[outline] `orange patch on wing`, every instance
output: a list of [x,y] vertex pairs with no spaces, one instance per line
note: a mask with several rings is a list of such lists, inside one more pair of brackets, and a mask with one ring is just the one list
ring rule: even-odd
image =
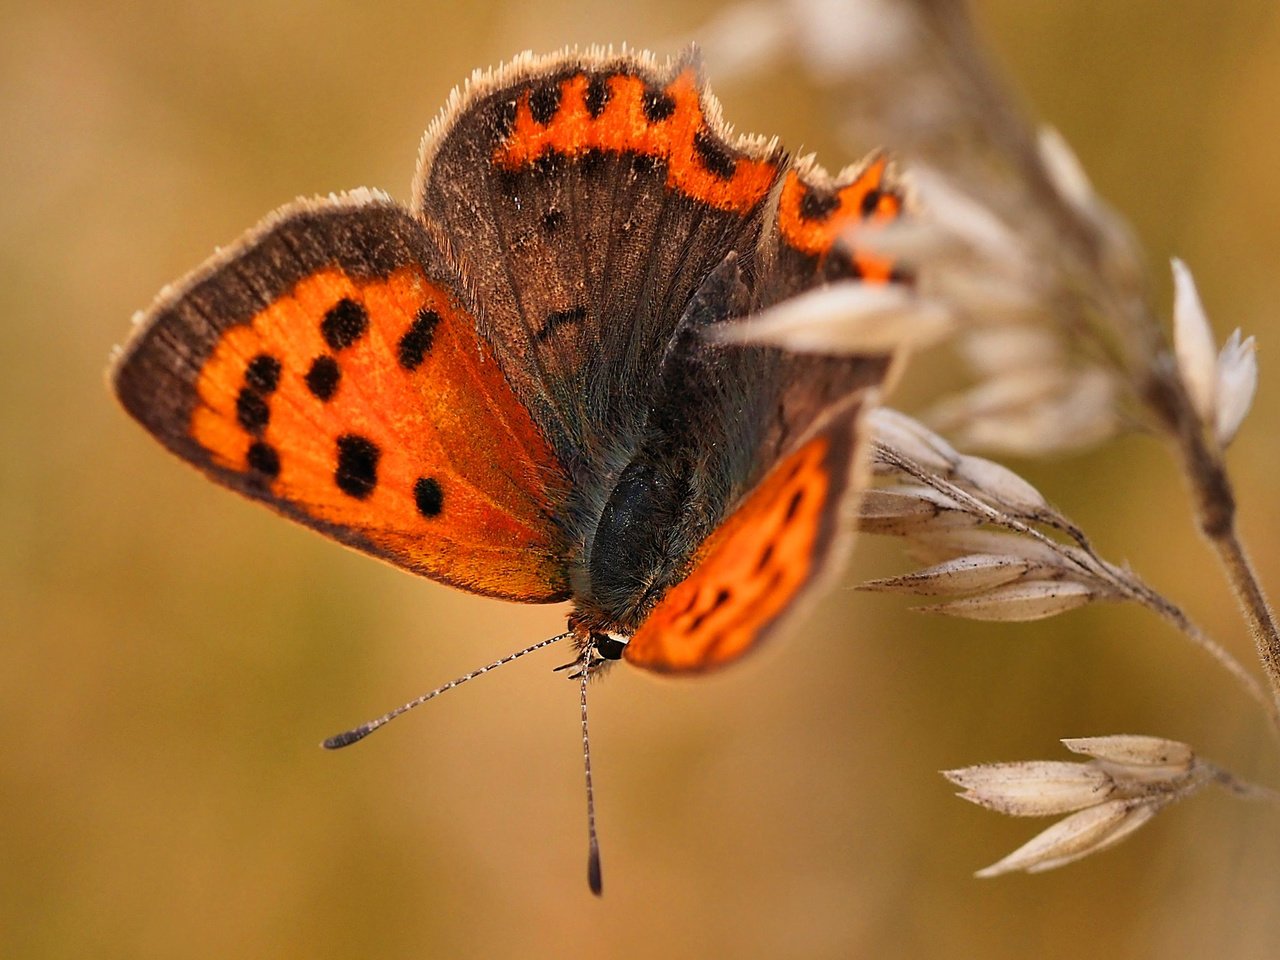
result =
[[[588,150],[641,154],[667,162],[669,188],[720,209],[747,215],[765,198],[777,174],[777,164],[769,160],[752,159],[725,145],[708,127],[700,99],[695,72],[688,68],[661,91],[674,102],[674,109],[663,119],[651,121],[644,110],[645,84],[637,75],[617,74],[603,79],[609,90],[608,100],[595,118],[585,104],[589,81],[585,74],[575,74],[559,83],[560,99],[556,112],[544,125],[533,118],[529,90],[520,96],[512,131],[494,153],[494,163],[510,171],[530,165],[550,150],[574,157]],[[705,145],[708,139],[715,145],[709,151]]]
[[711,535],[696,555],[690,576],[667,592],[626,646],[624,656],[632,664],[661,672],[699,671],[731,662],[751,648],[770,624],[781,615],[810,579],[832,479],[825,459],[830,440],[821,434],[778,465],[741,506]]
[[[298,511],[318,525],[339,528],[344,539],[421,574],[486,594],[529,601],[561,599],[567,592],[547,491],[565,482],[554,454],[507,384],[469,317],[446,290],[430,282],[418,267],[404,267],[385,279],[355,280],[336,267],[312,275],[246,323],[226,330],[199,374],[190,434],[222,468],[258,476],[267,491],[264,500]],[[266,421],[250,430],[240,409],[250,362],[263,354],[279,362],[279,379],[270,391],[256,391],[268,410]],[[325,314],[345,298],[362,307],[368,324],[350,344],[335,348],[321,332]],[[399,343],[420,316],[428,316],[430,328],[419,364],[404,364]],[[360,438],[369,445],[356,450],[355,475],[372,483],[338,483],[339,449],[342,438]],[[307,381],[317,358],[339,372],[327,400]],[[275,456],[274,470],[262,470],[264,446]]]
[[[793,169],[786,174],[779,201],[778,224],[783,239],[789,246],[820,259],[828,255],[841,240],[845,240],[853,227],[862,222],[884,223],[894,219],[901,213],[902,201],[900,195],[882,188],[888,160],[879,156],[855,180],[813,206],[823,210],[820,215],[806,214],[806,200],[813,190]],[[889,259],[854,250],[851,256],[863,281],[886,282],[891,279],[894,263]]]

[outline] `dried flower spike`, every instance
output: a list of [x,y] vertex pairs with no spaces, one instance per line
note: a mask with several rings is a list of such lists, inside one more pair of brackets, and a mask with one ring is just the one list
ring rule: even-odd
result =
[[[914,573],[864,583],[865,589],[956,598],[920,610],[987,621],[1026,621],[1052,616],[1097,600],[1130,597],[1116,570],[1080,547],[1059,543],[1036,528],[1043,524],[1085,542],[1079,531],[1057,512],[1031,484],[1003,466],[982,458],[959,454],[926,427],[900,413],[882,408],[870,417],[875,435],[875,461],[882,475],[898,475],[909,481],[868,491],[860,505],[859,526],[865,532],[903,536],[930,566]],[[900,447],[907,447],[932,464],[927,467],[903,454]],[[1015,534],[976,529],[985,525],[1004,526]]]
[[1001,860],[975,874],[980,877],[991,877],[1014,871],[1039,872],[1057,867],[1113,846],[1149,821],[1163,806],[1190,795],[1216,780],[1233,789],[1234,779],[1210,764],[1198,761],[1188,744],[1151,736],[1115,735],[1062,740],[1069,750],[1092,757],[1088,762],[1035,761],[989,764],[943,772],[945,777],[963,789],[959,796],[989,809],[1015,816],[1047,816],[1070,813]]

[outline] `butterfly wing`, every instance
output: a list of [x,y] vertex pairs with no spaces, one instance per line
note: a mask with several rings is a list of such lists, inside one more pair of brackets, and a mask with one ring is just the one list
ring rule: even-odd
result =
[[536,603],[567,598],[566,550],[555,514],[568,483],[554,452],[510,389],[478,327],[476,313],[443,242],[404,209],[382,196],[359,190],[343,197],[301,202],[277,212],[234,247],[216,256],[162,297],[145,316],[111,372],[115,391],[128,412],[170,449],[213,479],[331,537],[419,574],[482,594]]
[[484,321],[518,392],[528,403],[566,462],[587,461],[591,478],[629,452],[647,417],[646,400],[656,389],[660,360],[687,301],[729,251],[749,254],[757,244],[763,216],[786,159],[776,145],[730,134],[692,56],[663,67],[646,55],[592,53],[521,59],[491,74],[478,75],[455,97],[425,138],[414,202],[418,210],[455,238],[487,307]]
[[632,664],[662,673],[698,672],[721,666],[743,655],[793,617],[829,574],[838,571],[847,543],[852,501],[860,486],[857,475],[865,442],[859,426],[864,399],[857,398],[826,418],[809,437],[783,457],[698,548],[687,576],[665,593],[625,646],[624,657]]

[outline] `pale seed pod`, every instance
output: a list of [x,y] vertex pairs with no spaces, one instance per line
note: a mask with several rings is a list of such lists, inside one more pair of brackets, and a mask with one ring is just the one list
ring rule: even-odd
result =
[[961,455],[942,438],[914,419],[892,408],[879,407],[867,414],[866,421],[876,442],[882,444],[927,470],[944,475],[949,474],[954,464],[958,462]]
[[1255,340],[1252,336],[1242,341],[1241,332],[1238,328],[1230,336],[1219,354],[1217,362],[1215,435],[1219,445],[1224,449],[1231,443],[1250,408],[1257,388],[1258,374]]
[[955,467],[953,478],[957,484],[966,487],[985,498],[991,499],[1024,515],[1031,516],[1048,509],[1050,505],[1035,487],[1011,470],[993,461],[978,457],[964,455]]
[[896,577],[873,580],[860,584],[858,588],[862,590],[936,596],[965,594],[989,589],[1021,579],[1036,568],[1025,558],[1008,555],[971,554],[953,559],[915,572]]
[[1001,860],[977,872],[974,876],[988,878],[1014,871],[1040,872],[1058,867],[1113,846],[1149,821],[1159,809],[1160,804],[1149,801],[1123,800],[1108,801],[1082,810],[1056,823]]
[[1058,193],[1065,201],[1092,219],[1092,211],[1097,205],[1098,201],[1092,185],[1080,161],[1066,140],[1056,128],[1045,125],[1038,130],[1038,142],[1039,154],[1045,170]]
[[886,535],[908,536],[925,531],[938,531],[951,528],[977,526],[981,521],[930,488],[879,488],[866,491],[860,499],[858,510],[858,529],[863,532]]
[[747,342],[768,344],[799,352],[858,354],[887,354],[926,347],[946,338],[954,328],[953,316],[934,302],[921,297],[912,289],[895,284],[876,285],[848,282],[819,287],[786,300],[747,320],[722,327],[716,333],[716,339],[738,343]]
[[[1050,569],[1063,569],[1064,560],[1061,554],[1051,546],[1023,535],[984,529],[955,529],[951,530],[922,530],[911,534],[907,550],[911,557],[923,563],[935,563],[971,554],[1011,555],[1021,557]],[[1078,552],[1068,550],[1073,556]]]
[[1147,735],[1110,735],[1105,736],[1082,738],[1066,738],[1061,741],[1070,751],[1127,766],[1174,766],[1189,769],[1195,757],[1191,746],[1181,742]]
[[1213,335],[1191,272],[1181,260],[1174,258],[1172,264],[1174,287],[1173,323],[1175,353],[1180,374],[1202,422],[1213,423],[1218,364]]
[[1114,789],[1114,783],[1105,771],[1092,764],[1061,761],[1029,761],[981,765],[942,772],[951,782],[963,788],[961,798],[995,811],[1013,816],[1047,816],[1073,812],[1108,800]]
[[1134,735],[1115,735],[1104,737],[1067,739],[1061,742],[1071,751],[1091,756],[1122,785],[1132,785],[1136,792],[1151,792],[1149,788],[1155,786],[1162,788],[1163,792],[1175,791],[1192,773],[1195,766],[1195,758],[1192,749],[1184,743],[1155,737]]
[[1099,593],[1089,586],[1082,583],[1060,580],[1032,580],[1006,585],[978,595],[918,608],[922,612],[936,613],[982,621],[1023,622],[1048,618],[1085,605],[1101,597]]

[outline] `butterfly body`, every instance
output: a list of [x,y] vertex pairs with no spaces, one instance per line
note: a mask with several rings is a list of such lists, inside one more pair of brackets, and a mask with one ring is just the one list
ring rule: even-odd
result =
[[653,670],[687,673],[731,662],[774,630],[839,560],[842,520],[859,462],[859,413],[887,372],[887,357],[825,358],[720,342],[715,329],[817,284],[839,279],[890,280],[892,267],[855,247],[857,225],[898,215],[902,200],[880,158],[831,178],[808,162],[792,163],[775,143],[730,135],[691,58],[663,66],[642,55],[593,52],[520,60],[457,93],[424,141],[411,207],[367,190],[286,207],[157,299],[115,365],[114,388],[127,410],[165,445],[215,480],[331,537],[419,574],[481,594],[526,602],[574,601],[569,624],[579,643]]

